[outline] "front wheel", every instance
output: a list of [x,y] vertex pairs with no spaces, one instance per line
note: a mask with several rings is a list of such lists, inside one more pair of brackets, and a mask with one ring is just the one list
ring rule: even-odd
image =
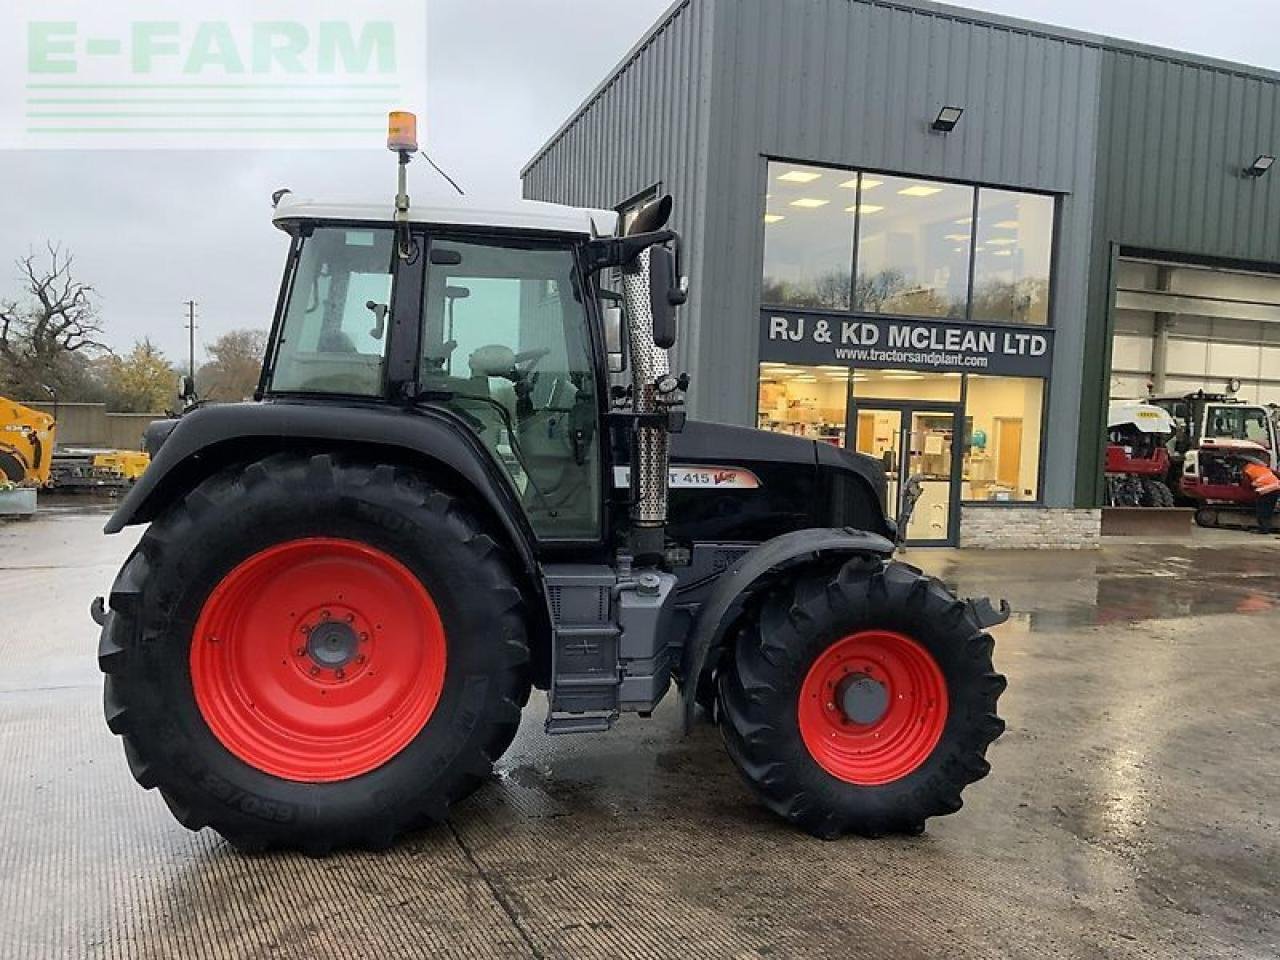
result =
[[443,818],[449,806],[480,784],[514,735],[530,689],[524,602],[500,550],[464,503],[413,470],[317,456],[280,455],[216,475],[154,521],[115,582],[99,645],[108,725],[123,738],[131,770],[143,787],[157,787],[176,818],[191,830],[210,825],[241,848],[291,847],[317,854],[348,845],[383,846],[403,831]]
[[730,755],[750,786],[770,809],[809,832],[828,839],[847,833],[919,832],[928,818],[958,811],[964,787],[990,772],[984,752],[1005,728],[995,709],[1006,682],[992,667],[993,642],[968,607],[936,581],[903,564],[854,559],[831,573],[806,575],[763,599],[743,628],[719,675],[721,729]]

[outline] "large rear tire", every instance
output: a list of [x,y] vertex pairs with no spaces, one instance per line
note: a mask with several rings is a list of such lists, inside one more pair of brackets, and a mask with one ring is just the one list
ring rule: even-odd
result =
[[345,846],[383,847],[404,831],[444,818],[450,805],[480,785],[513,738],[530,690],[524,601],[500,550],[465,504],[412,470],[329,457],[282,454],[213,476],[154,521],[114,583],[100,642],[107,722],[123,738],[129,766],[141,786],[158,788],[176,818],[193,831],[209,825],[242,849],[297,848],[316,855]]
[[939,582],[902,563],[855,559],[833,572],[807,575],[765,597],[743,626],[719,674],[721,728],[730,756],[756,794],[771,810],[814,835],[830,839],[850,832],[868,835],[922,831],[927,818],[960,810],[962,789],[990,772],[984,752],[1005,728],[995,709],[1006,682],[992,667],[993,642],[966,604],[953,597]]
[[1142,505],[1149,507],[1169,508],[1175,506],[1175,500],[1171,490],[1163,481],[1147,479],[1143,483],[1143,498]]

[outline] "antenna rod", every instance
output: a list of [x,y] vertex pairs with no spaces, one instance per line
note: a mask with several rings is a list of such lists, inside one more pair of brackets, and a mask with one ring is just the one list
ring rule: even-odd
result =
[[193,300],[189,300],[184,303],[188,309],[188,320],[187,324],[189,335],[189,373],[194,384],[195,374],[195,313],[197,302]]

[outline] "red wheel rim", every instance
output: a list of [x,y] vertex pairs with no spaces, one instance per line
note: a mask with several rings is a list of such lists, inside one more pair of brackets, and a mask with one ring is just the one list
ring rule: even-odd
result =
[[404,565],[382,551],[351,541],[323,537],[288,541],[252,555],[227,574],[206,600],[195,627],[190,653],[190,670],[197,705],[210,730],[229,751],[249,765],[280,778],[306,782],[332,782],[359,776],[389,761],[413,739],[432,716],[443,687],[446,665],[446,639],[440,616],[428,591]]
[[[944,730],[948,709],[946,682],[940,669],[926,649],[903,634],[885,631],[862,631],[837,640],[814,661],[801,686],[798,707],[799,730],[809,754],[828,774],[848,783],[871,786],[893,782],[915,771],[930,757]],[[850,700],[847,691],[850,685],[860,685],[862,700]],[[854,718],[844,708],[855,703]]]

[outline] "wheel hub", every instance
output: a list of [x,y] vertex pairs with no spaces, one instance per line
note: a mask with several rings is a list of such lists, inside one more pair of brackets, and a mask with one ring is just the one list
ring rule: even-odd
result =
[[847,783],[868,786],[887,784],[913,773],[927,761],[940,739],[949,713],[946,680],[938,664],[924,647],[903,633],[870,628],[838,639],[816,657],[800,687],[796,715],[802,740],[811,757],[824,771]]
[[250,766],[282,779],[313,783],[345,780],[373,771],[403,750],[429,722],[444,689],[448,647],[440,614],[423,582],[397,559],[369,545],[335,538],[306,538],[283,542],[248,557],[228,572],[207,597],[194,629],[189,660],[196,703],[210,730],[228,751]]
[[314,627],[309,632],[306,648],[308,656],[317,665],[325,669],[335,670],[347,666],[357,655],[359,643],[356,631],[346,622],[325,621]]
[[846,718],[852,723],[864,725],[874,724],[884,716],[889,704],[889,694],[886,685],[866,673],[854,673],[844,677],[837,686],[835,694],[835,701]]

